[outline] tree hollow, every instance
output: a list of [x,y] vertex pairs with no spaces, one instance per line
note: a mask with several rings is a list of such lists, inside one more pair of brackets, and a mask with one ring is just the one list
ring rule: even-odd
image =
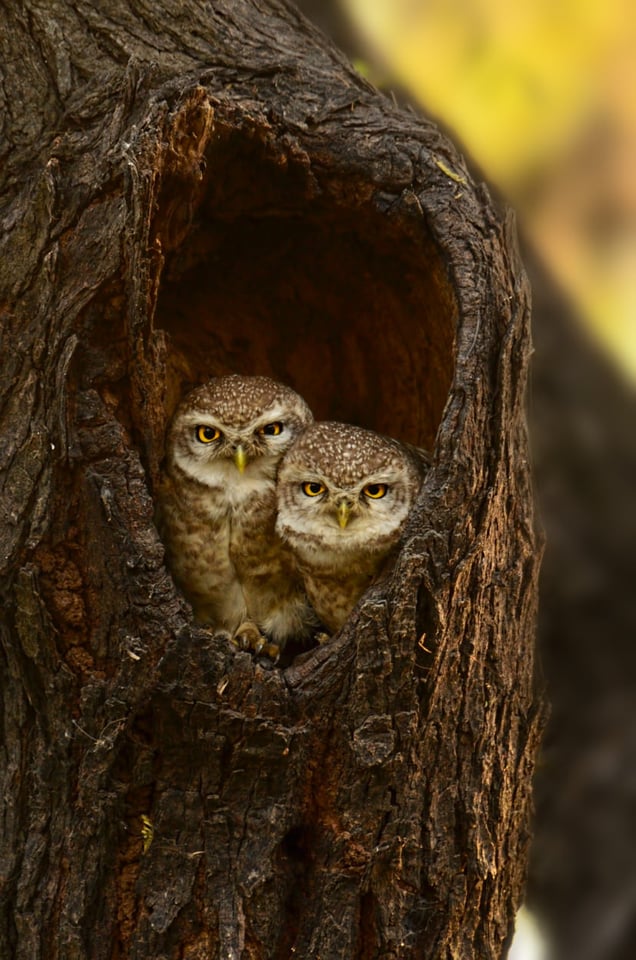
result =
[[[0,393],[0,521],[2,796],[11,797],[0,842],[0,955],[22,960],[176,960],[181,957],[226,960],[403,960],[501,956],[524,888],[531,770],[538,733],[532,649],[539,554],[527,457],[525,390],[530,347],[528,285],[516,251],[514,220],[472,179],[454,146],[430,123],[379,94],[284,0],[215,0],[214,4],[110,0],[108,16],[86,3],[46,5],[1,5],[0,91],[25,110],[6,112],[0,271],[2,334]],[[229,372],[273,375],[299,390],[318,416],[347,420],[431,449],[431,465],[393,565],[371,586],[336,637],[271,667],[198,626],[171,578],[154,520],[153,498],[168,420],[183,393],[213,375]]]
[[209,143],[190,178],[168,179],[162,190],[153,227],[159,237],[172,237],[175,208],[188,210],[191,218],[180,241],[167,252],[157,300],[155,327],[168,333],[169,365],[174,374],[170,406],[178,394],[212,376],[232,372],[266,375],[290,384],[305,397],[318,419],[344,420],[432,448],[452,377],[457,304],[442,255],[426,228],[382,209],[359,172],[321,186],[306,155],[272,142],[270,127],[235,118],[235,125],[219,119],[216,108]]

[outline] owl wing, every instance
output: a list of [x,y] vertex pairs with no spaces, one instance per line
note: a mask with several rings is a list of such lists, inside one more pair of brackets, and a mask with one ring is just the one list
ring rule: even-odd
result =
[[402,443],[402,445],[417,468],[422,477],[430,470],[432,463],[432,457],[431,453],[421,447],[408,443]]

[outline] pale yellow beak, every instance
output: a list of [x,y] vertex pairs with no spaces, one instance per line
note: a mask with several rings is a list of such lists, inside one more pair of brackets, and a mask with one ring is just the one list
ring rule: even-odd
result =
[[236,448],[234,455],[234,462],[236,467],[240,473],[243,473],[248,461],[247,454],[243,446],[240,443]]
[[344,529],[347,525],[350,516],[351,508],[349,504],[345,502],[341,502],[337,509],[338,517],[338,521],[340,528]]

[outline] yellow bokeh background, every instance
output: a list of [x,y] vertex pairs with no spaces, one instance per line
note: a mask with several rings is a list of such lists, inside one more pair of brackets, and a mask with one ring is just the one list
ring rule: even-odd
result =
[[500,0],[342,0],[363,38],[372,64],[378,64],[431,113],[451,129],[470,156],[518,210],[523,229],[583,318],[626,370],[636,380],[636,12],[629,0],[518,0],[514,5]]

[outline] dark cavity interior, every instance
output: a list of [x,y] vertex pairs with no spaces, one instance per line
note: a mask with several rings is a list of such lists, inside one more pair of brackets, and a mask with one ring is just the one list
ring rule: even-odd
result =
[[[378,210],[372,187],[360,176],[337,169],[311,169],[311,158],[284,153],[260,130],[218,125],[207,150],[203,180],[197,187],[166,177],[154,225],[166,257],[154,324],[167,333],[169,357],[168,414],[187,390],[213,376],[231,372],[266,375],[283,381],[302,393],[317,418],[347,421],[431,448],[452,379],[456,308],[446,267],[421,218]],[[189,217],[186,229],[178,224]]]

